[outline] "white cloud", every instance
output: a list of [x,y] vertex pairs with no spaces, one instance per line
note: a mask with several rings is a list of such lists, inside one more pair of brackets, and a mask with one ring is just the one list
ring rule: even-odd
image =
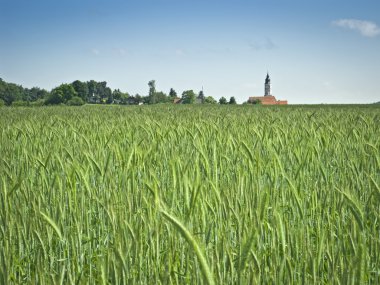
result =
[[340,20],[333,21],[332,24],[339,27],[346,28],[360,32],[363,36],[368,37],[374,37],[380,34],[380,28],[373,22],[361,20],[353,19],[338,19]]

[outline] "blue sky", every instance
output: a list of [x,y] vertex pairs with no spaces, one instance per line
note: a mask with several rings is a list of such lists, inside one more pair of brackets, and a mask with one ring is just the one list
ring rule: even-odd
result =
[[192,89],[197,92],[203,87],[206,96],[210,95],[215,98],[235,96],[238,102],[246,101],[249,96],[261,96],[264,92],[264,80],[268,69],[271,76],[273,93],[278,99],[286,99],[291,103],[368,103],[380,101],[380,0],[347,1],[321,0],[317,1],[243,0],[133,0],[81,0],[0,0],[0,77],[9,82],[19,83],[27,87],[37,86],[50,89],[64,82],[71,82],[77,79],[85,81],[92,79],[107,82],[112,89],[118,88],[131,94],[147,95],[148,91],[148,81],[154,79],[158,89],[167,92],[173,87],[180,95],[185,90]]

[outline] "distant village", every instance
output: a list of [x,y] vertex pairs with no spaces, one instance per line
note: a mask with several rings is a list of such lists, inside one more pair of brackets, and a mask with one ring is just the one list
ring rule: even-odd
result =
[[[180,97],[177,93],[172,87],[168,94],[156,90],[156,84],[154,80],[148,81],[149,93],[147,96],[135,95],[131,95],[118,89],[113,90],[107,86],[107,82],[97,82],[93,80],[85,82],[77,80],[68,84],[63,84],[49,91],[36,87],[30,88],[24,88],[20,85],[5,82],[0,77],[0,105],[13,106],[31,106],[54,105],[64,104],[69,105],[98,104],[109,104],[134,105],[168,103],[179,104],[237,104],[235,97],[226,98],[222,97],[217,101],[211,96],[205,96],[203,89],[197,94],[192,90],[187,90],[182,92]],[[243,104],[282,105],[288,105],[287,100],[278,100],[272,95],[271,82],[268,72],[264,84],[264,96],[256,96],[250,97]]]

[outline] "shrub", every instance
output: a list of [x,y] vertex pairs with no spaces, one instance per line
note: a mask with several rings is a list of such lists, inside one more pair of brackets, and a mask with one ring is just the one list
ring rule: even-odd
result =
[[29,102],[28,101],[24,101],[18,100],[17,101],[13,101],[11,106],[18,107],[20,107],[29,106]]
[[37,107],[42,106],[45,104],[45,100],[43,99],[38,99],[38,100],[30,102],[30,103],[29,105],[33,107]]
[[257,105],[261,105],[262,104],[261,100],[257,99],[255,99],[247,102],[250,104]]
[[80,106],[85,104],[85,103],[82,98],[75,96],[73,98],[68,101],[67,100],[67,105],[74,106]]
[[204,103],[209,104],[215,104],[218,102],[211,96],[209,96],[205,98]]

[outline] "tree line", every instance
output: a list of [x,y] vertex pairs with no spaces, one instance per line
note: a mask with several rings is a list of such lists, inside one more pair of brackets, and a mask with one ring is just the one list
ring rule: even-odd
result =
[[156,90],[156,81],[152,80],[148,82],[149,92],[145,97],[138,94],[131,95],[127,92],[123,92],[118,89],[113,90],[108,86],[106,81],[99,82],[92,80],[85,82],[76,80],[71,83],[65,83],[58,86],[49,91],[36,87],[29,89],[13,83],[8,83],[0,78],[0,105],[12,106],[28,106],[57,105],[61,104],[72,105],[82,105],[86,103],[95,104],[121,104],[128,105],[151,104],[167,103],[188,104],[236,104],[236,100],[232,96],[228,101],[225,97],[221,97],[218,102],[211,96],[205,96],[203,89],[196,94],[193,90],[184,90],[180,97],[172,87],[168,94]]

